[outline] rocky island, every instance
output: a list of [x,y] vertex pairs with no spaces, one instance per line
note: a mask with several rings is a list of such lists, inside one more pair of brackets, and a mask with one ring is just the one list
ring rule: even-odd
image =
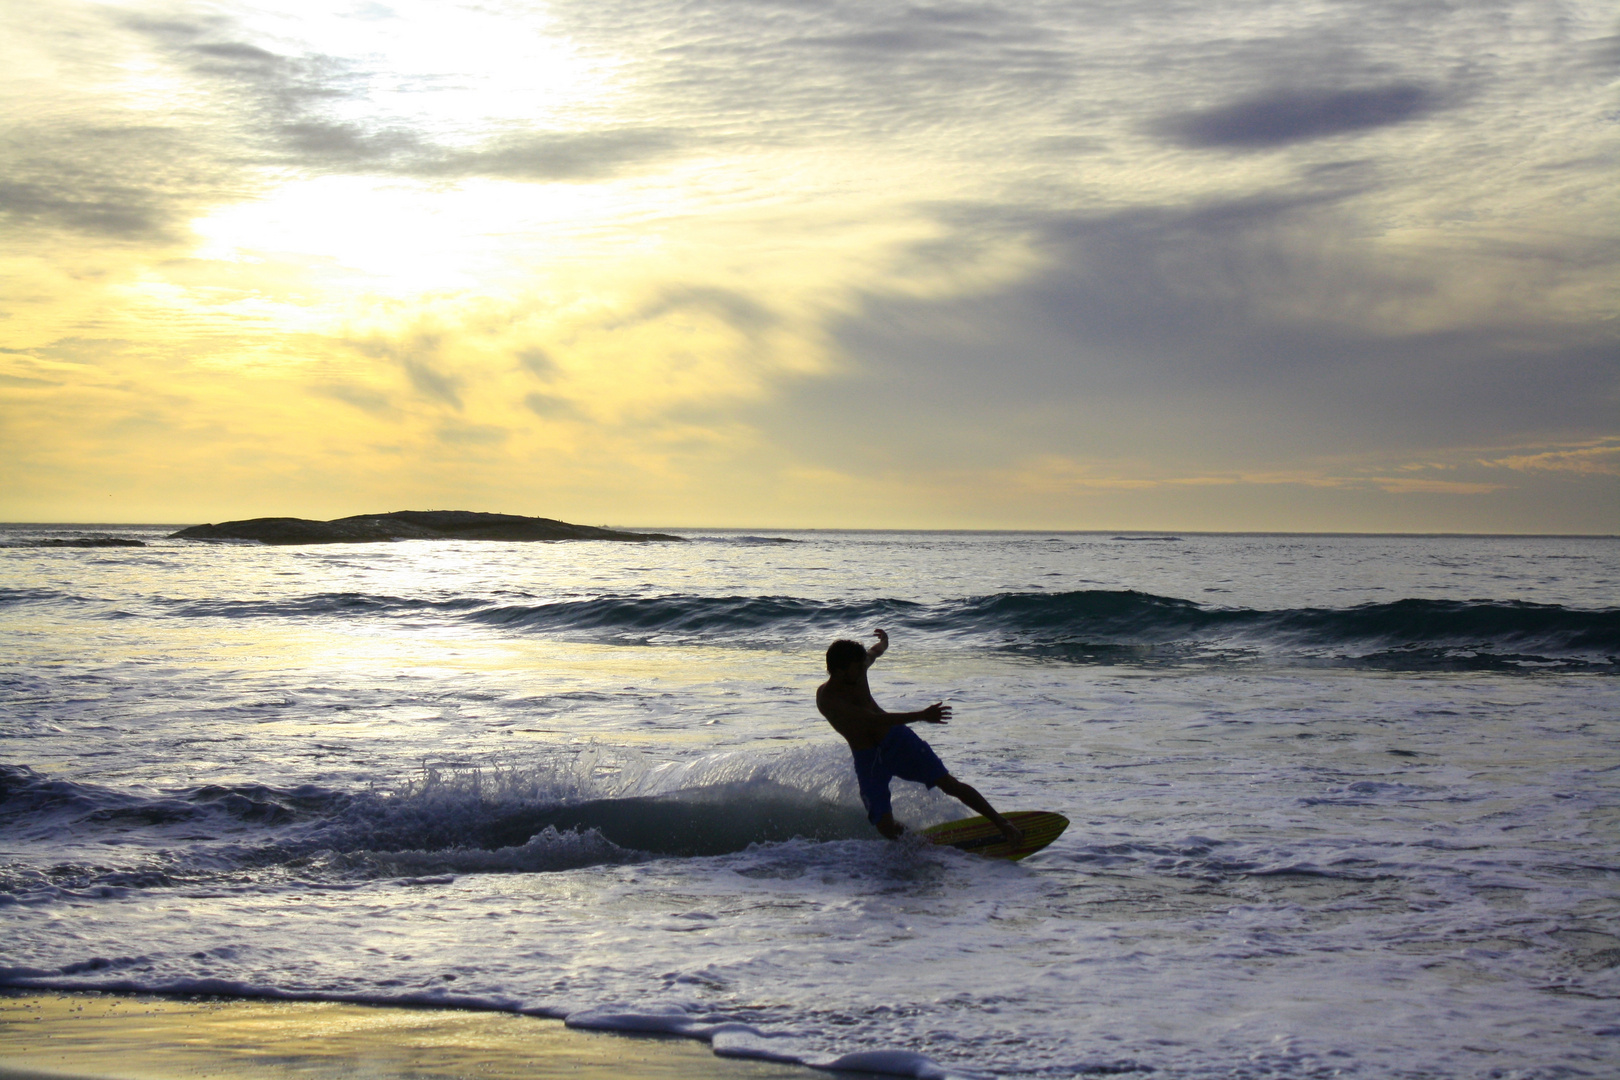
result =
[[579,525],[547,518],[465,511],[399,511],[382,514],[359,515],[327,521],[285,517],[268,517],[193,526],[171,534],[171,538],[199,540],[250,540],[272,545],[375,542],[416,539],[514,541],[608,540],[633,542],[680,541],[684,538],[668,534],[635,532]]

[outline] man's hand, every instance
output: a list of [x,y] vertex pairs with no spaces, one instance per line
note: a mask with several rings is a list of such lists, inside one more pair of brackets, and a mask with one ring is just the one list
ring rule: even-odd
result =
[[888,633],[882,629],[875,629],[872,634],[879,640],[867,648],[867,662],[868,666],[884,653],[889,646]]
[[920,720],[930,723],[945,724],[952,713],[951,707],[940,702],[919,711],[917,715]]

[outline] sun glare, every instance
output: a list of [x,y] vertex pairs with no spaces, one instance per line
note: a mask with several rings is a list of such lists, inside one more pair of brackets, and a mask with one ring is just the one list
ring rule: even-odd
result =
[[399,295],[440,289],[482,286],[519,272],[541,253],[568,254],[572,235],[611,218],[616,200],[607,185],[524,184],[490,180],[467,181],[448,191],[438,185],[363,177],[324,177],[287,183],[260,200],[223,207],[191,224],[203,241],[196,257],[224,261],[278,260],[333,261],[363,277],[356,288]]

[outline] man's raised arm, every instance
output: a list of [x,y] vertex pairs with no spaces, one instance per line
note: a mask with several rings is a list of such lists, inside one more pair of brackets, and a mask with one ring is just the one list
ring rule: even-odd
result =
[[868,667],[888,649],[889,641],[886,630],[877,629],[872,632],[879,640],[867,649],[867,663]]

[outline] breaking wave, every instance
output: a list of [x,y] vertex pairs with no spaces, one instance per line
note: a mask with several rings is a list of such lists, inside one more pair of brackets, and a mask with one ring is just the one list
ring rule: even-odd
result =
[[[342,792],[317,786],[205,785],[173,790],[126,790],[60,780],[22,766],[0,766],[0,828],[21,843],[74,844],[85,857],[66,857],[47,867],[12,868],[0,880],[0,904],[58,897],[112,898],[141,888],[218,887],[271,877],[332,882],[448,874],[557,871],[598,864],[733,854],[759,844],[875,839],[856,798],[845,754],[823,748],[766,757],[722,753],[686,763],[653,764],[622,751],[569,750],[517,767],[427,766],[420,774],[389,786]],[[116,836],[122,854],[109,860],[100,841]]]

